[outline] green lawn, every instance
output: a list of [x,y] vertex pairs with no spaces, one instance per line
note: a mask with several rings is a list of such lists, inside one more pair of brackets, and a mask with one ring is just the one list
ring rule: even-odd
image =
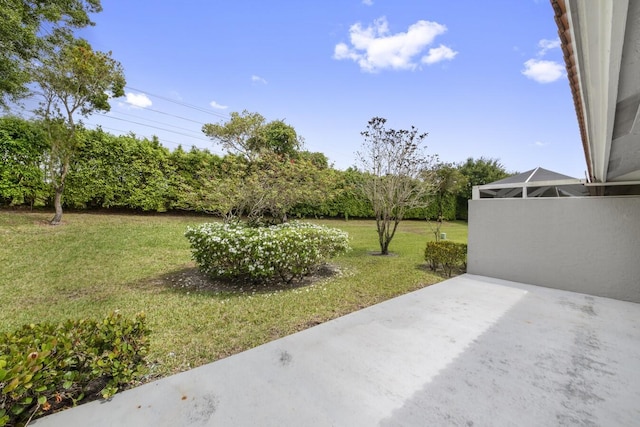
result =
[[[402,223],[390,247],[390,257],[372,256],[371,252],[379,251],[374,221],[318,220],[323,224],[343,229],[350,234],[352,251],[332,261],[342,273],[304,287],[268,292],[242,291],[217,291],[185,285],[179,280],[194,273],[188,242],[183,234],[187,226],[212,220],[205,217],[192,216],[97,214],[65,214],[63,225],[55,227],[46,225],[51,213],[0,212],[0,298],[3,308],[0,312],[0,331],[10,331],[23,324],[83,317],[100,318],[116,309],[128,316],[144,310],[152,330],[150,362],[154,365],[154,375],[162,376],[213,361],[393,297],[442,280],[427,270],[423,258],[425,242],[434,238],[429,226],[425,221],[407,221]],[[446,223],[442,229],[450,240],[466,242],[466,223]]]

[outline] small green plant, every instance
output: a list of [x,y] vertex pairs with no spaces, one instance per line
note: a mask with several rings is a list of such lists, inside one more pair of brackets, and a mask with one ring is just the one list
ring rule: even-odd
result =
[[286,283],[310,273],[314,268],[332,257],[348,250],[348,235],[345,231],[314,224],[295,221],[267,227],[252,227],[239,223],[210,223],[188,228],[185,235],[191,244],[193,258],[203,272],[215,278],[240,279],[261,282],[280,280]]
[[436,271],[440,265],[448,277],[451,277],[453,269],[457,267],[466,270],[467,245],[465,244],[442,240],[435,242],[427,242],[425,250],[425,259],[432,271]]
[[102,321],[88,320],[69,320],[60,324],[43,323],[26,325],[14,332],[0,335],[0,426],[11,425],[27,425],[32,418],[44,415],[62,407],[74,405],[90,393],[99,392],[104,399],[112,396],[120,388],[132,383],[143,375],[145,369],[144,358],[148,351],[149,343],[148,339],[149,331],[146,326],[144,314],[137,314],[134,319],[127,319],[116,313],[112,313]]

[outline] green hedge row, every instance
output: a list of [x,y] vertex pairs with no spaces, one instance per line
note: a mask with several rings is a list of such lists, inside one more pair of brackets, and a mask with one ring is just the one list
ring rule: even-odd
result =
[[[251,168],[240,158],[232,156],[221,157],[206,150],[194,149],[187,151],[180,148],[170,151],[154,139],[139,138],[134,135],[115,136],[100,130],[82,130],[82,143],[73,161],[66,181],[63,203],[65,208],[81,209],[112,208],[162,212],[172,210],[207,212],[225,211],[229,200],[225,193],[234,190],[224,187],[233,181],[228,177],[236,177],[239,183],[249,182],[243,174],[251,173]],[[1,117],[0,125],[0,206],[51,206],[53,198],[46,171],[47,148],[37,123],[13,117]],[[314,180],[323,183],[324,189],[318,197],[293,206],[287,216],[300,218],[315,217],[369,218],[374,216],[370,202],[357,190],[365,175],[356,169],[337,170],[327,166],[325,162],[312,162],[308,165],[315,169],[304,175],[314,176]],[[436,205],[425,199],[425,207],[407,212],[406,219],[437,218]],[[457,216],[455,199],[452,195],[443,202],[444,219],[453,219]],[[320,153],[299,152],[300,160],[309,157],[325,157]]]

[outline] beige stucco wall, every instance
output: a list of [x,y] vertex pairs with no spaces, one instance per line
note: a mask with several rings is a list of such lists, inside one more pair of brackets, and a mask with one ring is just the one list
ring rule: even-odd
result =
[[587,197],[583,198],[539,199],[501,199],[473,200],[469,202],[469,231],[468,272],[475,274],[640,303],[640,197]]

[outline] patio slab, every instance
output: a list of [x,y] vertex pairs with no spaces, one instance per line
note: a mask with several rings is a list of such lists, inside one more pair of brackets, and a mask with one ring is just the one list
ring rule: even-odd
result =
[[117,394],[108,402],[96,401],[36,420],[31,424],[38,427],[67,426],[410,426],[434,425],[495,426],[585,425],[632,426],[640,421],[640,304],[574,293],[467,274],[402,296],[216,362]]

